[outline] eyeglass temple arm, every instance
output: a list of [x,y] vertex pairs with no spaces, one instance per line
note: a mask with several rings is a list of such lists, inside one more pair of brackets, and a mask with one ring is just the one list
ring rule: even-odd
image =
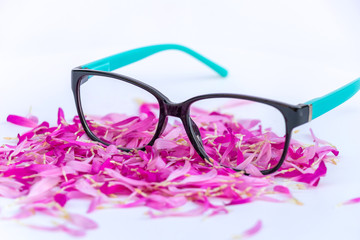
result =
[[127,51],[98,60],[81,66],[81,68],[85,68],[89,69],[105,71],[112,71],[143,59],[149,56],[162,51],[167,50],[178,50],[186,53],[192,56],[200,61],[212,69],[216,72],[223,77],[227,77],[228,71],[219,65],[208,59],[196,52],[184,46],[175,44],[162,44],[160,45],[155,45],[143,47]]
[[310,105],[310,109],[312,105],[312,114],[310,120],[314,119],[324,114],[340,105],[351,98],[353,96],[360,90],[360,77],[352,82],[322,97],[313,99],[305,103],[309,105]]

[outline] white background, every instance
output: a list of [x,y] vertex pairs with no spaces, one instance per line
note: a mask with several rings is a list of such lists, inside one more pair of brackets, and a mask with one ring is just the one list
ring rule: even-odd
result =
[[[68,119],[76,114],[70,87],[70,72],[72,68],[115,53],[142,46],[161,43],[178,43],[192,48],[227,68],[230,74],[226,80],[221,79],[204,66],[187,56],[178,52],[162,53],[128,67],[123,68],[120,72],[142,80],[156,87],[174,101],[180,101],[197,94],[212,92],[232,92],[262,96],[296,104],[325,94],[351,81],[360,76],[360,2],[356,0],[342,1],[329,0],[275,1],[257,0],[213,1],[112,1],[0,1],[0,137],[13,136],[24,129],[4,123],[8,114],[26,115],[32,106],[32,113],[42,120],[55,122],[58,107],[62,107]],[[293,191],[295,195],[304,205],[298,206],[291,203],[279,204],[260,202],[231,207],[230,214],[209,218],[171,218],[152,220],[144,215],[145,208],[99,211],[89,216],[100,223],[100,228],[87,234],[87,239],[230,239],[252,226],[261,218],[264,229],[252,239],[360,239],[360,204],[338,207],[339,203],[360,195],[360,166],[359,147],[360,93],[347,103],[302,128],[303,133],[311,126],[318,137],[325,139],[337,146],[341,153],[340,162],[337,166],[330,166],[328,173],[317,188]],[[36,231],[21,226],[14,222],[0,221],[1,239],[61,239],[68,238],[66,234]]]

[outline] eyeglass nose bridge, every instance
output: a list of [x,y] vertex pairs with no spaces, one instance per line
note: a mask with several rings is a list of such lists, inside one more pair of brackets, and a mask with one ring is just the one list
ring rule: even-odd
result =
[[183,119],[186,117],[187,109],[187,108],[183,103],[179,103],[167,102],[165,104],[165,114],[168,116],[179,117],[177,118]]
[[171,116],[180,118],[182,121],[186,132],[188,136],[191,143],[199,155],[208,162],[209,162],[209,158],[204,149],[204,148],[201,137],[200,131],[194,121],[190,118],[189,113],[189,107],[190,106],[185,103],[179,103],[165,102],[165,112],[166,116]]

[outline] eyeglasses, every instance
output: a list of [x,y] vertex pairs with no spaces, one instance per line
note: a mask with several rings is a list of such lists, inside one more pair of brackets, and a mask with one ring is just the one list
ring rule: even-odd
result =
[[[156,53],[166,50],[177,50],[187,53],[202,62],[223,77],[227,76],[227,70],[196,52],[184,46],[173,44],[165,44],[144,47],[124,52],[83,65],[72,70],[72,88],[79,117],[82,125],[89,138],[106,145],[116,145],[120,150],[129,151],[135,149],[144,149],[149,145],[153,145],[155,141],[164,131],[167,124],[168,115],[180,118],[189,140],[199,156],[211,165],[217,160],[221,165],[246,172],[249,166],[255,167],[264,175],[273,173],[281,167],[287,155],[293,129],[318,117],[338,106],[349,99],[360,90],[360,78],[329,94],[309,101],[303,104],[293,105],[267,99],[245,95],[225,93],[208,94],[194,97],[181,103],[174,103],[156,89],[138,80],[119,74],[110,72],[138,61]],[[146,102],[139,109],[135,102]],[[266,164],[262,163],[265,155],[268,159]],[[222,125],[212,124],[216,121]]]

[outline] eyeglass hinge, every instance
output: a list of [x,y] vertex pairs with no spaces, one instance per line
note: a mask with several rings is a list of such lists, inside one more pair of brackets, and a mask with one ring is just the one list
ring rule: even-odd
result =
[[312,121],[313,109],[313,105],[312,104],[308,104],[309,108],[309,115],[308,122]]

